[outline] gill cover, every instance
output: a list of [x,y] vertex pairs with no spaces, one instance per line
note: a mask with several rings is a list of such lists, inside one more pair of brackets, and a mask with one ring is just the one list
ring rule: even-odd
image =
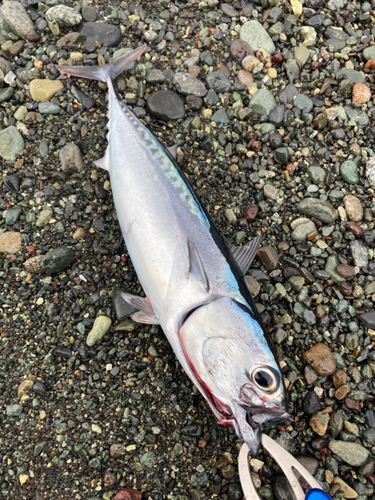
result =
[[244,439],[253,453],[256,453],[260,438],[257,427],[275,419],[286,418],[284,388],[279,368],[263,334],[261,327],[245,306],[228,297],[223,297],[198,308],[190,314],[179,330],[179,336],[182,347],[191,367],[199,380],[201,390],[217,415],[226,423],[230,421],[240,437]]

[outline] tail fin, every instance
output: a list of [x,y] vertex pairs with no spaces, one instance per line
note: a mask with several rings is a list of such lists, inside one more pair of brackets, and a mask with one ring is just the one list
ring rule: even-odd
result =
[[55,66],[62,73],[78,77],[97,80],[108,83],[108,80],[113,80],[140,57],[146,48],[146,44],[129,53],[116,59],[111,63],[100,66]]

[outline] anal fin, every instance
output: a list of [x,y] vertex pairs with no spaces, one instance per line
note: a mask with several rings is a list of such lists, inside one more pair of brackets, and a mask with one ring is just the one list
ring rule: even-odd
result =
[[99,159],[94,161],[94,164],[98,167],[103,169],[109,171],[109,148],[107,147],[106,151],[103,157]]
[[262,234],[261,234],[246,244],[240,247],[231,246],[230,251],[233,257],[240,269],[243,275],[245,275],[250,267],[255,257],[263,238]]

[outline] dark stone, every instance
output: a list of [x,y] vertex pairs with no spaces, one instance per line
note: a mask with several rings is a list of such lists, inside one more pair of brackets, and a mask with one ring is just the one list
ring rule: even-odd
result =
[[200,62],[208,66],[213,66],[214,63],[211,52],[208,50],[207,50],[203,52],[202,53],[200,56]]
[[360,315],[359,318],[361,322],[365,327],[370,328],[374,328],[375,326],[375,310],[371,310],[373,311],[370,311]]
[[224,73],[220,71],[216,71],[208,74],[206,78],[206,85],[208,89],[211,89],[218,93],[226,93],[231,91],[231,84],[229,80]]
[[115,289],[112,297],[112,301],[115,312],[116,318],[119,322],[129,317],[129,316],[134,313],[138,310],[126,302],[123,298],[121,294],[121,290]]
[[151,115],[158,119],[163,121],[176,120],[184,117],[185,113],[184,105],[182,100],[178,94],[173,91],[169,90],[162,90],[152,94],[150,98],[147,101],[147,106]]
[[65,247],[59,247],[46,253],[43,257],[40,264],[42,270],[47,273],[51,274],[60,272],[68,267],[75,259],[75,255],[73,251]]
[[18,177],[14,174],[13,174],[5,177],[3,180],[5,186],[9,191],[14,192],[14,193],[19,191],[20,187],[19,185],[19,181]]
[[321,405],[319,401],[318,397],[314,391],[309,391],[305,397],[303,403],[303,408],[304,412],[308,415],[313,415],[319,411],[321,410]]
[[57,346],[54,351],[53,354],[57,357],[70,358],[73,354],[72,350],[68,348],[61,346]]
[[0,103],[10,100],[14,93],[14,89],[11,87],[6,87],[1,89],[0,90]]
[[181,433],[191,437],[201,437],[202,435],[203,429],[202,431],[202,426],[198,424],[192,424],[187,426],[186,426],[181,429]]
[[100,232],[104,232],[105,230],[105,225],[102,219],[95,217],[92,222],[92,226],[98,231]]
[[325,18],[325,14],[318,14],[305,21],[305,25],[315,28],[318,32],[319,31],[324,27],[323,24],[322,24]]
[[275,159],[278,163],[283,164],[287,163],[289,160],[289,152],[287,147],[279,147],[281,148],[277,148],[274,153],[275,157]]
[[163,495],[161,491],[155,489],[151,491],[150,495],[152,499],[153,500],[162,500],[164,499]]
[[107,47],[115,47],[119,45],[122,40],[122,36],[120,28],[117,26],[104,23],[87,22],[85,23],[77,29],[80,32],[86,37],[88,41],[99,42],[102,46]]
[[86,109],[90,109],[96,106],[96,101],[90,97],[84,94],[83,92],[73,85],[71,87],[71,91],[74,96]]
[[[33,391],[37,394],[41,396],[44,396],[46,393],[46,388],[44,384],[40,382],[35,382],[35,384],[33,386]],[[55,352],[56,354],[56,349]]]
[[277,500],[294,500],[295,498],[292,488],[285,476],[277,476],[274,483],[274,487],[273,490]]
[[345,129],[339,128],[337,129],[332,129],[330,133],[333,139],[338,140],[345,140],[346,138],[346,134],[344,130]]
[[196,111],[200,110],[203,106],[203,99],[200,97],[192,95],[188,95],[185,100],[186,104],[191,110]]
[[274,126],[279,127],[283,125],[283,123],[285,115],[285,106],[283,105],[277,105],[270,113],[268,118],[270,123],[276,125]]
[[375,429],[373,428],[368,428],[370,429],[366,429],[363,434],[364,439],[367,443],[371,445],[375,445]]
[[372,428],[375,428],[375,414],[374,410],[370,409],[367,409],[365,413],[365,420],[367,425]]
[[324,97],[320,95],[315,95],[317,96],[310,97],[310,99],[315,107],[322,107],[325,105],[324,101]]
[[300,93],[298,91],[294,84],[290,83],[292,84],[287,85],[283,91],[279,94],[279,98],[281,103],[284,104],[292,103],[294,98]]
[[281,147],[283,143],[283,139],[281,135],[277,132],[273,132],[269,137],[269,141],[271,148],[275,149]]
[[201,144],[201,149],[207,152],[213,153],[214,151],[214,144],[211,135],[206,135],[202,141]]
[[217,94],[214,89],[210,89],[205,97],[205,101],[208,105],[212,106],[215,105],[219,103],[219,99]]

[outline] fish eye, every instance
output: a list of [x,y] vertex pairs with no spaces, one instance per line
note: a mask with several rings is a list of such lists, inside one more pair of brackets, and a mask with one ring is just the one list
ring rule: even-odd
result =
[[252,379],[255,384],[260,388],[268,392],[272,392],[276,390],[279,385],[279,381],[275,371],[267,367],[258,367],[253,371],[252,375]]

